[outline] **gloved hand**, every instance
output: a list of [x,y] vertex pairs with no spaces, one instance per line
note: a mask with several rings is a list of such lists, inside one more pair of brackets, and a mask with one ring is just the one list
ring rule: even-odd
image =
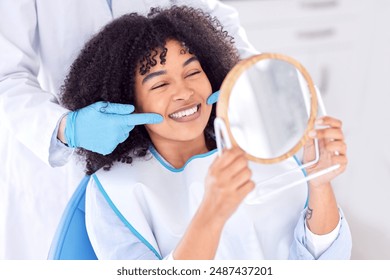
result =
[[81,109],[68,113],[65,129],[65,138],[69,147],[80,147],[104,155],[110,154],[118,145],[126,140],[129,136],[130,131],[137,125],[144,124],[155,124],[163,121],[163,117],[158,114],[152,113],[132,114],[134,110],[134,105],[111,103],[101,101],[90,105]]
[[219,90],[215,92],[210,95],[207,99],[206,103],[209,105],[213,104],[217,102],[219,97],[220,92]]

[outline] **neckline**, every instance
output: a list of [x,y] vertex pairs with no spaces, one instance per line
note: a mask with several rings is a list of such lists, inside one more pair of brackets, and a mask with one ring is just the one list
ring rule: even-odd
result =
[[182,167],[178,168],[173,167],[172,165],[163,158],[153,146],[150,146],[149,149],[150,152],[160,163],[162,165],[167,169],[172,172],[179,172],[183,171],[188,164],[192,161],[198,158],[204,158],[209,156],[217,152],[217,149],[214,149],[205,153],[195,155],[188,159],[187,161]]

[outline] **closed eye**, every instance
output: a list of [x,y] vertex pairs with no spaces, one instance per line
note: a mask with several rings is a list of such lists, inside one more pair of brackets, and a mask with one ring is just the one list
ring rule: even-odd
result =
[[151,90],[155,90],[163,87],[168,85],[168,83],[160,83],[162,84],[158,84],[152,87]]
[[186,78],[189,77],[194,76],[201,73],[201,71],[197,70],[196,71],[189,73],[186,77]]

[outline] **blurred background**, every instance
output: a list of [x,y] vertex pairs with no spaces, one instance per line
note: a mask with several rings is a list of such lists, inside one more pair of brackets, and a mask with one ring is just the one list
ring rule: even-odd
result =
[[353,247],[352,259],[390,259],[390,161],[390,125],[388,124],[390,111],[390,0],[246,0],[234,1],[224,0],[225,3],[234,7],[238,10],[241,22],[247,33],[250,42],[261,52],[275,52],[289,55],[301,62],[310,73],[314,82],[320,88],[328,115],[336,117],[343,121],[348,151],[349,164],[346,172],[334,181],[334,188],[340,205],[344,211],[352,231]]

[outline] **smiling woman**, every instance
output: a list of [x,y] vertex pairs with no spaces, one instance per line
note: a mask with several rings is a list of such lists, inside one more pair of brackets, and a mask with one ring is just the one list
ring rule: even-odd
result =
[[[238,61],[238,53],[233,44],[233,38],[228,35],[217,20],[200,10],[186,7],[176,7],[168,10],[153,9],[147,18],[134,13],[126,15],[110,24],[88,42],[74,63],[62,89],[61,102],[65,107],[73,111],[85,107],[98,101],[136,105],[136,112],[151,112],[161,114],[164,118],[163,123],[156,125],[136,126],[129,137],[108,155],[101,155],[81,148],[77,151],[86,161],[86,173],[91,174],[102,167],[108,171],[116,160],[130,163],[134,157],[145,155],[153,140],[157,141],[161,138],[174,139],[182,141],[188,140],[195,135],[206,139],[207,149],[215,148],[213,137],[213,121],[215,117],[215,108],[205,103],[206,98],[213,92],[219,89],[224,78],[228,72]],[[165,148],[160,150],[159,143],[153,143],[159,152],[165,155]],[[187,123],[191,120],[198,125],[198,130],[193,131],[194,127]],[[175,167],[181,164],[172,163]]]
[[[87,174],[92,174],[86,190],[85,216],[88,235],[98,259],[285,259],[348,258],[350,253],[350,238],[348,226],[333,203],[332,191],[325,186],[325,200],[310,205],[317,209],[318,204],[326,205],[332,231],[323,235],[320,241],[305,225],[307,193],[307,185],[290,189],[260,205],[247,205],[242,201],[254,187],[253,182],[298,165],[293,159],[270,167],[257,164],[250,167],[244,152],[239,147],[224,151],[220,157],[216,154],[213,124],[215,117],[215,96],[228,72],[239,60],[231,38],[223,29],[217,20],[199,10],[186,7],[174,7],[166,10],[154,10],[146,17],[135,14],[126,15],[108,25],[87,44],[73,65],[63,88],[62,103],[73,111],[97,102],[105,102],[134,104],[137,114],[153,113],[162,116],[163,122],[155,124],[138,125],[127,139],[110,154],[105,156],[81,149],[77,152],[86,159]],[[321,223],[322,217],[314,213],[312,220]],[[303,178],[302,171],[290,176]],[[124,121],[130,114],[123,113]],[[103,105],[99,110],[107,110]]]
[[[189,52],[183,44],[176,40],[169,40],[166,44],[166,60],[164,64],[158,62],[158,57],[156,66],[152,67],[149,74],[143,75],[136,73],[135,86],[136,103],[137,112],[142,113],[152,112],[162,115],[164,119],[163,123],[152,125],[144,125],[156,150],[173,166],[178,168],[182,167],[185,163],[192,155],[207,152],[208,150],[205,140],[204,131],[210,119],[212,105],[208,105],[206,102],[212,91],[211,84],[198,59],[194,55]],[[177,150],[181,150],[181,155],[177,156]],[[185,151],[190,147],[192,148],[187,152]]]

